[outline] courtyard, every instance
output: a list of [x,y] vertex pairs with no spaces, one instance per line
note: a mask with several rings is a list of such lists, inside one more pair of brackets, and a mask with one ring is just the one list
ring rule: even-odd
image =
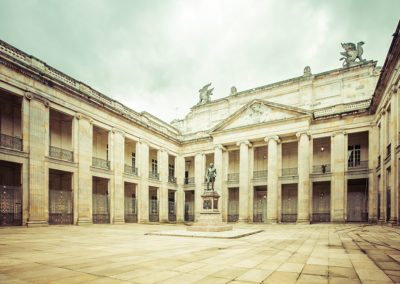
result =
[[0,229],[0,283],[211,283],[396,283],[400,282],[400,230],[386,226],[351,224],[342,225],[328,224],[300,225],[260,225],[251,224],[235,225],[234,228],[263,229],[260,233],[237,239],[219,239],[145,235],[150,232],[183,229],[186,225],[157,225],[126,224],[122,225],[54,226],[36,228],[12,227]]

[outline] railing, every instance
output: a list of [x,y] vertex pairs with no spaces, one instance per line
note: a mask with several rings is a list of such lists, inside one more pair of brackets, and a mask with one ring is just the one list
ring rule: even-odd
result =
[[239,173],[228,173],[228,182],[238,182],[239,180]]
[[168,176],[168,182],[172,184],[176,184],[176,177],[172,176]]
[[298,168],[286,168],[282,169],[282,176],[294,176],[298,175]]
[[325,164],[321,165],[314,165],[313,168],[313,173],[318,174],[323,174],[330,173],[331,171],[331,169],[330,164]]
[[253,179],[266,179],[268,176],[268,171],[266,170],[262,170],[260,171],[253,171]]
[[110,161],[103,159],[95,157],[92,157],[92,166],[98,168],[106,169],[110,169]]
[[368,160],[364,160],[366,161],[348,161],[348,170],[355,170],[364,169],[368,169]]
[[391,155],[391,143],[389,143],[386,148],[386,159],[390,157]]
[[157,172],[150,171],[149,174],[149,179],[158,180],[159,180],[159,173]]
[[130,166],[130,165],[125,164],[124,167],[124,173],[128,175],[131,175],[138,176],[138,168]]
[[194,182],[194,177],[187,177],[185,178],[184,179],[184,185],[194,185],[195,181]]
[[56,147],[52,146],[50,146],[49,149],[49,156],[55,158],[71,162],[73,162],[73,151],[71,151]]
[[5,134],[0,134],[0,146],[16,150],[22,151],[22,139],[17,137],[10,136]]

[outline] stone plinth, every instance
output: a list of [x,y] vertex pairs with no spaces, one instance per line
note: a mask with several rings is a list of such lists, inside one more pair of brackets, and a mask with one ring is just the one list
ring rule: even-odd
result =
[[220,197],[216,191],[205,191],[201,196],[203,201],[202,205],[202,211],[200,212],[200,216],[198,222],[191,226],[187,228],[188,231],[207,232],[217,232],[228,231],[232,230],[232,226],[222,222],[222,216],[218,208],[218,201]]

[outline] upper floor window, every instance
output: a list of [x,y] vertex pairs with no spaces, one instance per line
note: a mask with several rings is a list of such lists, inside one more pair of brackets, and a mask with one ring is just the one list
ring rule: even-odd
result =
[[136,153],[131,153],[131,165],[134,169],[135,168],[136,162]]
[[152,159],[151,168],[152,173],[157,173],[158,171],[158,161],[156,159]]
[[169,176],[172,177],[175,175],[175,170],[174,165],[169,164]]
[[348,167],[355,167],[360,165],[361,149],[360,145],[350,145],[352,146],[348,146]]

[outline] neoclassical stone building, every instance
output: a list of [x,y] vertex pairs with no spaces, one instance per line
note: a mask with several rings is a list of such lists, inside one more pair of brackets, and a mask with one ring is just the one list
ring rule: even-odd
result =
[[201,100],[184,119],[166,123],[146,112],[139,113],[100,93],[83,83],[4,42],[0,41],[0,225],[28,225],[144,222],[180,222],[197,220],[200,210],[200,196],[205,186],[205,174],[208,163],[214,162],[217,172],[215,187],[221,195],[219,206],[225,221],[234,222],[367,222],[398,223],[399,201],[400,118],[399,114],[400,58],[399,26],[397,30],[382,70],[374,61],[367,61],[313,75],[308,67],[300,77],[239,92],[233,87],[229,96],[213,101]]

